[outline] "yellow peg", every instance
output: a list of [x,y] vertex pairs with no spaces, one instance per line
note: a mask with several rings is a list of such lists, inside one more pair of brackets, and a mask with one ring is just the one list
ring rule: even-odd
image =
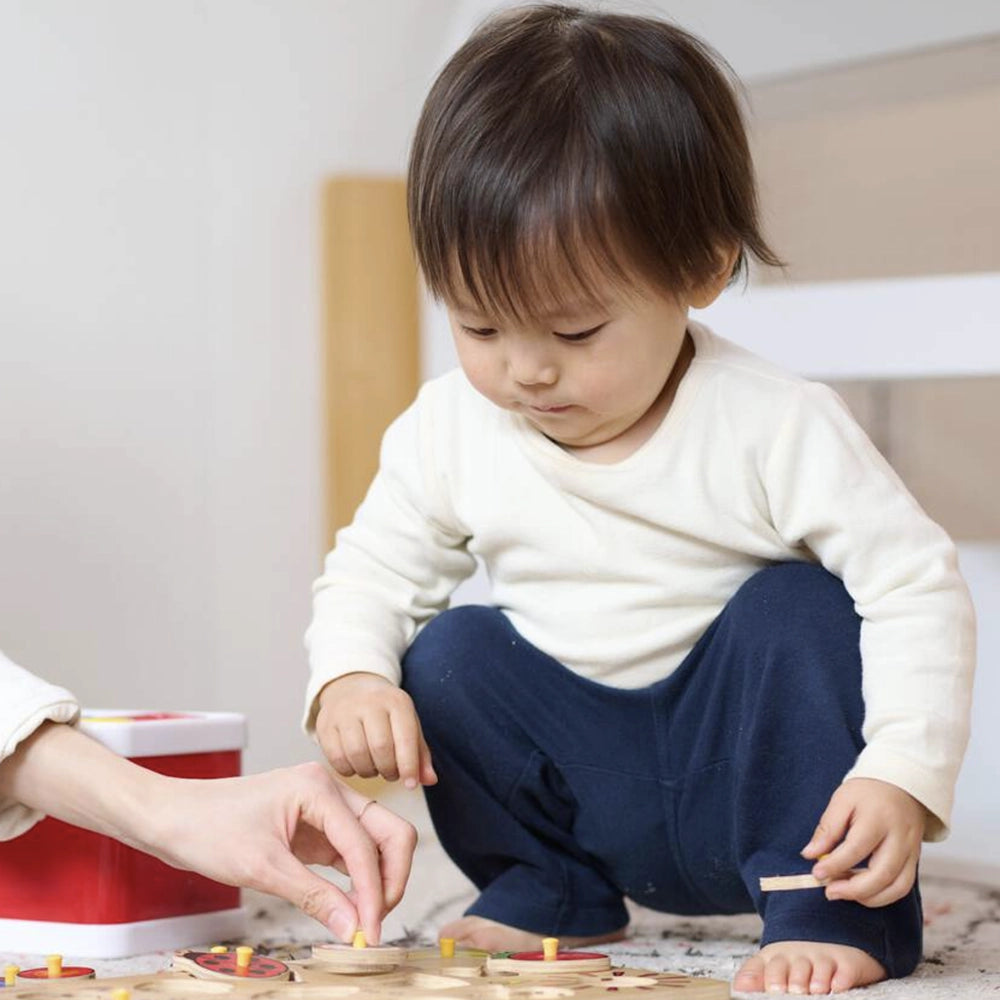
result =
[[11,987],[15,985],[17,976],[20,970],[18,966],[13,964],[5,965],[4,972],[4,981],[6,987]]
[[559,939],[554,937],[547,937],[542,940],[544,961],[555,961],[557,958]]
[[46,960],[48,975],[48,979],[61,978],[62,974],[62,955],[56,954],[47,956]]
[[122,988],[116,988],[111,993],[111,1000],[130,1000],[130,993],[128,989]]
[[439,943],[440,945],[440,956],[447,959],[454,958],[455,952],[455,945],[456,943],[454,938],[441,938]]
[[217,945],[210,948],[210,952],[216,954],[220,954],[227,953],[228,949],[227,946],[221,945]]
[[362,949],[367,947],[367,944],[364,932],[362,930],[358,930],[354,935],[352,943],[354,948]]
[[241,970],[245,971],[249,969],[253,953],[253,948],[248,946],[240,946],[235,949],[236,953],[236,964],[237,970]]

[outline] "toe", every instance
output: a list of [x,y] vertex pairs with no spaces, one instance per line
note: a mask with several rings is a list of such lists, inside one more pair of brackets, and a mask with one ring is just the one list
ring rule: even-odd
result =
[[764,988],[764,960],[760,954],[755,954],[744,962],[734,978],[733,985],[735,989],[741,992],[761,992]]
[[812,973],[809,984],[809,993],[815,995],[822,995],[830,993],[832,980],[836,965],[831,958],[825,956],[815,957],[812,963]]
[[797,956],[790,961],[788,976],[788,993],[796,995],[808,995],[812,971],[812,963],[808,957],[802,956]]
[[831,979],[831,993],[843,992],[856,987],[865,986],[885,978],[885,969],[867,953],[855,948],[844,948],[843,953],[837,956],[836,963]]
[[781,953],[768,958],[765,966],[764,981],[767,992],[779,993],[787,992],[789,968],[789,962],[786,956]]

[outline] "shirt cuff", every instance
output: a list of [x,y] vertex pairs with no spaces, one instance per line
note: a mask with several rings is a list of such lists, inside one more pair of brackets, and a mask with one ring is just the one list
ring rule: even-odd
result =
[[[46,721],[73,724],[79,719],[80,707],[71,694],[64,689],[46,685],[47,690],[40,692],[35,704],[22,704],[3,713],[5,724],[1,735],[0,760],[4,760],[14,754],[20,744],[29,737]],[[0,798],[0,841],[10,840],[24,833],[45,816],[41,811],[30,808],[11,798]]]

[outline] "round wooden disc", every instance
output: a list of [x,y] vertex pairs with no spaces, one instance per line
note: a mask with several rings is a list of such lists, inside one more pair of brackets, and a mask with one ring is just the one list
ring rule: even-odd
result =
[[[95,970],[87,967],[63,966],[59,977],[50,977],[53,982],[63,979],[78,978],[90,979],[95,978]],[[17,974],[17,978],[36,982],[40,980],[50,980],[48,967],[22,970]]]
[[528,976],[551,975],[578,972],[599,972],[609,970],[611,966],[609,957],[604,954],[588,952],[559,952],[555,959],[546,960],[543,952],[523,952],[491,956],[487,961],[487,970],[489,974],[514,972]]
[[401,947],[385,945],[356,948],[351,945],[341,944],[320,944],[312,946],[312,959],[322,963],[330,972],[348,974],[358,974],[390,971],[396,968],[407,959],[407,950]]

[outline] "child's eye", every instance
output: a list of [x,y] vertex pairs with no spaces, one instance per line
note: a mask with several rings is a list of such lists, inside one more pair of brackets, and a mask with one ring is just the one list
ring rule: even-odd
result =
[[462,329],[464,332],[477,337],[483,338],[487,338],[495,334],[496,330],[493,328],[477,328],[462,325]]
[[580,332],[572,333],[565,333],[555,332],[555,335],[563,341],[576,343],[584,341],[595,335],[605,324],[602,323],[592,328]]

